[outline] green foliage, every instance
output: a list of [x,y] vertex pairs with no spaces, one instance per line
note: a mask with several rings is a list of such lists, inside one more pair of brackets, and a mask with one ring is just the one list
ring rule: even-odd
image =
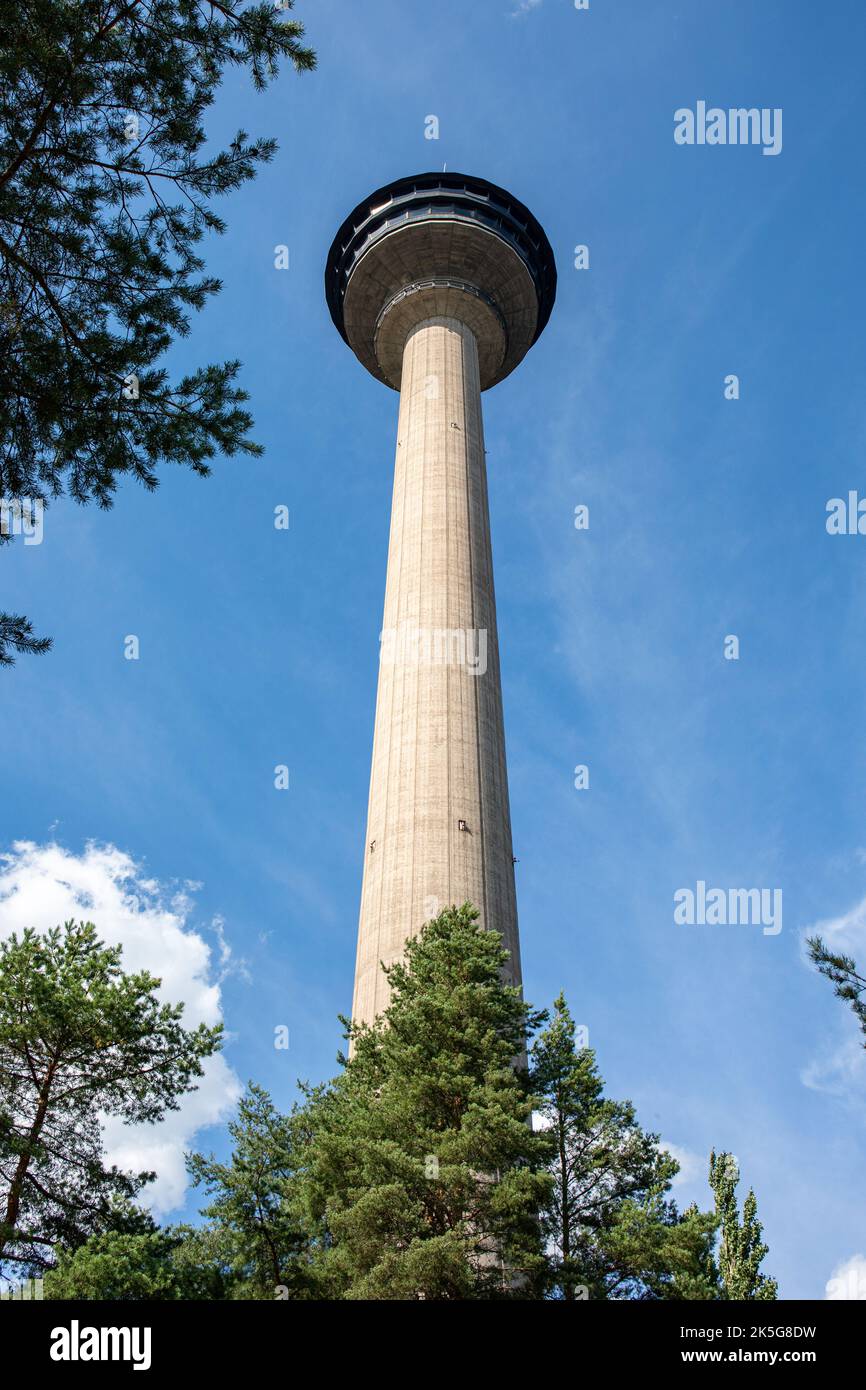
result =
[[720,1227],[720,1241],[718,1260],[721,1287],[720,1298],[753,1301],[775,1300],[778,1294],[776,1281],[761,1273],[759,1267],[769,1248],[762,1241],[762,1227],[757,1216],[757,1201],[751,1189],[744,1203],[742,1223],[739,1218],[736,1191],[740,1175],[735,1161],[730,1153],[710,1154],[709,1182],[716,1198],[716,1212]]
[[93,1234],[128,1227],[127,1206],[151,1175],[124,1173],[104,1165],[99,1114],[118,1116],[129,1122],[156,1122],[202,1075],[202,1061],[220,1046],[221,1028],[184,1029],[180,1022],[184,1006],[161,1004],[156,997],[160,981],[148,973],[126,974],[121,970],[121,948],[104,947],[93,924],[69,922],[41,936],[31,929],[0,942],[0,1263],[37,1271],[50,1265],[52,1246],[74,1250]]
[[287,60],[300,72],[315,66],[315,55],[300,43],[304,28],[287,14],[294,2],[248,4],[240,0],[21,0],[0,38],[0,354],[4,367],[0,389],[0,499],[49,499],[66,492],[78,502],[110,506],[118,481],[127,475],[154,489],[160,462],[184,464],[203,476],[213,455],[262,452],[249,438],[251,421],[235,360],[201,367],[174,381],[160,361],[175,340],[189,333],[189,319],[221,286],[207,274],[197,248],[205,232],[225,230],[210,201],[242,185],[273,157],[276,142],[237,133],[226,150],[209,150],[202,122],[226,68],[245,67],[260,90]]
[[553,1180],[541,1220],[549,1257],[548,1287],[554,1296],[570,1301],[581,1298],[714,1297],[710,1251],[715,1223],[713,1217],[691,1208],[683,1217],[665,1196],[679,1167],[670,1155],[658,1149],[658,1136],[641,1130],[631,1103],[607,1100],[592,1049],[576,1047],[575,1024],[562,994],[555,1002],[553,1019],[531,1047],[532,1085]]
[[14,665],[15,658],[12,653],[42,654],[50,649],[53,641],[49,638],[37,638],[33,636],[32,623],[23,616],[0,612],[0,665]]
[[718,1276],[713,1257],[713,1248],[717,1223],[713,1213],[701,1212],[694,1203],[681,1214],[675,1203],[664,1198],[669,1178],[662,1187],[647,1194],[640,1201],[628,1197],[613,1211],[611,1221],[590,1237],[590,1268],[594,1271],[600,1296],[610,1299],[712,1300],[718,1298]]
[[532,1106],[523,1058],[527,1031],[539,1021],[515,990],[502,982],[507,957],[498,934],[480,929],[475,911],[468,906],[444,912],[407,943],[404,962],[388,968],[391,1005],[373,1027],[346,1025],[353,1053],[339,1079],[311,1099],[302,1192],[316,1244],[322,1286],[333,1296],[355,1299],[468,1299],[525,1296],[539,1276],[543,1263],[537,1214],[551,1181],[542,1168],[539,1143],[528,1122]]
[[314,1286],[307,1238],[294,1208],[297,1160],[294,1118],[280,1115],[265,1090],[251,1083],[239,1106],[237,1119],[228,1127],[234,1145],[230,1161],[226,1165],[200,1153],[188,1156],[188,1168],[195,1184],[201,1184],[213,1199],[202,1213],[210,1224],[206,1231],[190,1235],[190,1241],[219,1261],[226,1271],[227,1297],[251,1299],[299,1298],[307,1295]]
[[[855,961],[847,955],[830,952],[820,936],[808,938],[809,957],[820,973],[833,982],[835,987],[834,992],[837,997],[849,1002],[862,1031],[866,1036],[866,1000],[862,997],[866,991],[866,979],[857,972]],[[866,1048],[866,1039],[862,1045]]]
[[193,1293],[185,1293],[181,1296],[199,1299],[220,1300],[232,1297],[233,1279],[227,1256],[227,1232],[209,1225],[192,1226],[188,1224],[180,1224],[170,1228],[177,1241],[170,1253],[171,1265],[183,1290],[194,1289]]
[[[467,905],[444,912],[407,943],[404,961],[388,969],[391,1004],[373,1027],[345,1023],[353,1054],[331,1084],[302,1088],[304,1103],[282,1116],[264,1090],[250,1082],[231,1127],[232,1153],[226,1163],[204,1154],[188,1155],[189,1173],[208,1195],[203,1224],[159,1230],[129,1199],[143,1175],[107,1175],[93,1207],[68,1215],[55,1180],[54,1206],[44,1212],[23,1187],[43,1233],[54,1232],[58,1263],[45,1274],[47,1298],[445,1300],[536,1299],[690,1300],[776,1298],[776,1284],[758,1271],[765,1253],[752,1192],[739,1219],[735,1191],[739,1175],[728,1154],[710,1157],[716,1213],[678,1209],[668,1194],[678,1165],[638,1123],[632,1105],[606,1099],[592,1050],[576,1046],[575,1026],[563,996],[556,1000],[552,1017],[533,1011],[503,979],[507,956],[496,933],[480,929],[477,912]],[[75,1038],[62,1080],[74,1096],[85,1069],[101,1107],[106,1099],[129,1117],[155,1119],[195,1072],[198,1056],[217,1043],[206,1031],[182,1037],[175,1011],[155,1013],[150,977],[133,977],[120,997],[116,956],[96,943],[93,928],[67,924],[66,935],[12,942],[0,974],[14,1003],[0,1026],[5,1074],[21,1068],[22,1026],[39,1078],[51,1054],[50,1039]],[[49,1122],[29,1148],[40,1186],[57,1141]],[[17,1261],[40,1243],[20,1222],[11,1244]],[[531,1050],[532,1072],[525,1067],[526,1040],[545,1023]],[[27,1148],[20,1139],[5,1151],[13,1160]],[[145,1033],[154,1052],[149,1063],[140,1053]],[[34,1002],[25,1026],[24,997]],[[137,1057],[134,1075],[119,1075]]]
[[46,1271],[44,1278],[44,1298],[58,1300],[164,1301],[213,1299],[222,1297],[222,1283],[218,1267],[210,1266],[200,1256],[194,1263],[177,1256],[184,1246],[183,1236],[171,1230],[153,1230],[147,1233],[129,1234],[115,1231],[94,1235],[74,1251],[60,1251],[56,1266]]

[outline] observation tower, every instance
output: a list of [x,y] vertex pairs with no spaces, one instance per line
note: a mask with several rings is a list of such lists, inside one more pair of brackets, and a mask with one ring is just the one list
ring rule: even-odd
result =
[[402,957],[405,941],[445,907],[472,902],[484,926],[502,932],[512,983],[521,984],[520,960],[481,401],[481,393],[503,381],[519,364],[548,323],[557,288],[554,256],[543,229],[526,207],[508,192],[479,178],[451,173],[428,173],[399,180],[371,194],[349,215],[334,238],[325,269],[326,298],[334,324],[363,367],[400,395],[394,484],[352,1016],[369,1023],[388,1006],[388,983],[380,967]]

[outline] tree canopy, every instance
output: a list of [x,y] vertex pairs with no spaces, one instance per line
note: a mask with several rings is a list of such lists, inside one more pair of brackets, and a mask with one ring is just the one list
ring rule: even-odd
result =
[[[264,88],[285,61],[301,72],[315,67],[315,54],[302,43],[303,25],[288,16],[295,0],[249,5],[240,0],[22,0],[0,39],[0,353],[4,366],[0,388],[0,499],[48,501],[63,494],[108,508],[120,480],[130,477],[152,490],[163,462],[182,464],[205,476],[214,455],[259,454],[236,359],[213,363],[174,378],[162,361],[172,343],[189,332],[190,316],[220,290],[220,281],[207,274],[198,247],[205,233],[225,230],[211,200],[240,187],[274,156],[276,141],[238,131],[226,149],[210,149],[202,121],[227,68],[245,68],[257,90]],[[0,661],[17,651],[39,651],[19,614],[0,614]]]
[[741,1221],[738,1209],[736,1191],[740,1176],[738,1166],[731,1153],[710,1154],[709,1180],[716,1199],[716,1211],[720,1227],[720,1241],[718,1257],[721,1299],[763,1301],[777,1299],[777,1282],[760,1271],[760,1266],[769,1248],[762,1240],[762,1227],[757,1215],[757,1203],[754,1192],[750,1190],[744,1202]]
[[538,1277],[544,1260],[537,1214],[551,1183],[529,1121],[532,1105],[524,1058],[526,1035],[540,1020],[501,974],[507,958],[498,933],[481,929],[476,911],[468,905],[445,911],[406,944],[404,961],[387,968],[391,994],[389,1007],[373,1026],[346,1025],[353,1052],[341,1075],[314,1099],[302,1187],[308,1218],[318,1239],[319,1261],[327,1288],[343,1298],[445,1300],[520,1296]]
[[119,1116],[128,1122],[154,1122],[178,1105],[179,1097],[194,1087],[204,1060],[220,1046],[221,1027],[185,1029],[180,1022],[184,1006],[159,1003],[159,980],[146,972],[123,973],[120,947],[105,947],[92,924],[70,921],[42,936],[31,929],[0,942],[0,1268],[40,1271],[52,1264],[55,1245],[72,1250],[96,1233],[129,1227],[129,1205],[152,1173],[125,1173],[104,1163],[100,1114]]
[[189,1231],[185,1253],[189,1263],[217,1261],[224,1271],[225,1296],[249,1299],[274,1299],[278,1290],[287,1297],[302,1297],[313,1288],[310,1245],[297,1208],[298,1142],[292,1117],[281,1116],[265,1090],[251,1082],[240,1102],[236,1119],[228,1126],[234,1149],[228,1162],[219,1162],[211,1155],[189,1154],[188,1167],[193,1181],[211,1197],[201,1212],[207,1224],[200,1233]]
[[866,1046],[866,978],[858,972],[854,959],[843,953],[831,951],[819,935],[807,939],[810,961],[816,966],[819,972],[833,983],[835,996],[850,1004],[864,1036],[863,1046]]
[[713,1298],[715,1284],[710,1253],[716,1224],[713,1215],[691,1208],[682,1216],[667,1195],[680,1165],[659,1146],[658,1135],[642,1131],[630,1102],[619,1102],[606,1097],[593,1050],[576,1045],[575,1024],[563,994],[555,1001],[553,1018],[532,1046],[532,1087],[553,1180],[548,1201],[541,1212],[548,1260],[547,1291],[568,1301],[583,1298]]
[[152,976],[122,974],[119,951],[102,946],[92,925],[69,923],[41,938],[31,931],[0,945],[0,1088],[11,1099],[0,1114],[0,1176],[6,1191],[1,1257],[14,1272],[44,1271],[47,1297],[154,1299],[527,1300],[775,1299],[777,1285],[758,1268],[767,1252],[752,1191],[739,1214],[735,1189],[740,1176],[729,1154],[710,1157],[715,1211],[679,1210],[670,1194],[679,1165],[639,1123],[632,1104],[607,1097],[592,1049],[580,1046],[565,997],[555,1000],[552,1017],[531,1007],[506,978],[507,952],[469,904],[444,911],[407,942],[403,960],[389,967],[390,1005],[372,1026],[343,1021],[351,1052],[333,1081],[300,1087],[301,1098],[286,1115],[262,1087],[250,1082],[229,1130],[230,1155],[188,1154],[189,1173],[205,1195],[200,1224],[159,1228],[135,1200],[149,1174],[123,1174],[102,1164],[98,1111],[155,1123],[189,1089],[219,1039],[219,1029],[183,1030],[178,1007],[159,1005]]

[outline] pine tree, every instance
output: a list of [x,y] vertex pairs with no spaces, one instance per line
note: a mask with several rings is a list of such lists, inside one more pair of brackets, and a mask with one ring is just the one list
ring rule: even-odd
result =
[[523,1058],[526,1036],[539,1020],[501,976],[507,957],[497,933],[480,929],[477,912],[467,905],[444,912],[407,943],[404,961],[387,969],[391,1004],[374,1026],[345,1025],[354,1050],[337,1081],[311,1099],[304,1197],[324,1286],[332,1296],[354,1299],[425,1299],[442,1300],[527,1297],[543,1265],[537,1214],[550,1182],[540,1167],[539,1141],[528,1122],[532,1105]]
[[627,1198],[614,1210],[611,1221],[595,1233],[596,1261],[604,1275],[599,1296],[612,1299],[655,1300],[713,1300],[719,1297],[718,1273],[713,1252],[717,1222],[713,1213],[703,1212],[693,1203],[680,1214],[675,1202],[665,1197],[670,1181],[670,1177],[640,1199]]
[[[835,996],[849,1002],[862,1031],[866,1036],[866,1000],[862,997],[866,991],[866,978],[858,973],[854,959],[843,954],[830,952],[820,936],[808,938],[809,957],[820,973],[835,984]],[[866,1038],[862,1044],[866,1048]]]
[[722,1298],[733,1300],[775,1300],[778,1295],[776,1281],[760,1272],[759,1267],[769,1249],[762,1241],[762,1227],[757,1215],[757,1204],[754,1192],[750,1190],[743,1207],[743,1217],[740,1223],[736,1193],[740,1175],[736,1162],[729,1153],[710,1154],[709,1182],[716,1198],[716,1212],[720,1227],[720,1241],[718,1261]]
[[[301,72],[316,65],[313,53],[301,44],[302,25],[287,16],[295,0],[246,5],[245,0],[19,0],[0,35],[0,467],[0,501],[49,500],[66,492],[77,502],[109,507],[119,481],[128,476],[153,489],[161,462],[185,464],[204,477],[215,454],[261,453],[248,436],[252,425],[235,360],[201,367],[174,381],[161,361],[172,343],[189,332],[189,318],[221,288],[196,251],[204,233],[225,230],[210,201],[252,178],[275,153],[275,142],[238,132],[227,149],[210,151],[202,122],[226,68],[246,67],[256,89],[263,89],[284,60]],[[0,649],[9,657],[15,646],[0,630]]]
[[580,1298],[713,1297],[711,1250],[714,1221],[711,1215],[692,1208],[682,1216],[666,1196],[679,1165],[658,1147],[658,1136],[641,1130],[631,1103],[607,1100],[593,1050],[576,1046],[575,1024],[563,995],[555,1001],[553,1019],[532,1046],[532,1084],[553,1177],[550,1198],[542,1214],[550,1261],[550,1287],[554,1295],[570,1301]]
[[158,1003],[159,980],[147,973],[125,974],[121,968],[121,948],[104,947],[93,925],[70,922],[41,936],[31,929],[0,942],[0,1270],[10,1265],[27,1272],[43,1270],[53,1262],[53,1246],[74,1250],[90,1236],[123,1225],[118,1218],[152,1174],[131,1174],[104,1166],[100,1115],[116,1115],[129,1122],[153,1122],[165,1115],[202,1073],[202,1061],[220,1046],[221,1028],[183,1029],[180,1020],[184,1007]]
[[[202,1212],[208,1223],[210,1244],[225,1269],[229,1298],[273,1300],[278,1297],[298,1298],[310,1295],[314,1287],[309,1254],[309,1241],[298,1217],[295,1194],[298,1162],[294,1120],[278,1113],[268,1093],[251,1082],[239,1105],[237,1118],[228,1126],[234,1149],[228,1163],[220,1163],[211,1156],[189,1154],[187,1166],[195,1184],[203,1187],[213,1198]],[[195,1245],[203,1250],[205,1237],[199,1235]]]
[[[141,1301],[216,1300],[226,1297],[224,1275],[218,1261],[203,1258],[203,1248],[192,1229],[183,1227],[160,1229],[151,1221],[148,1229],[135,1232],[109,1231],[94,1235],[74,1250],[58,1249],[56,1264],[44,1273],[44,1298],[51,1300]],[[189,1258],[187,1253],[194,1241],[195,1260]]]

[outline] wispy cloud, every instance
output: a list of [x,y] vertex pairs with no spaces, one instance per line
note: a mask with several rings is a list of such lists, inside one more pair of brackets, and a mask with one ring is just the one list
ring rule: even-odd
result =
[[[866,1054],[861,1033],[848,1007],[839,1001],[839,1019],[834,1040],[819,1056],[811,1060],[801,1072],[801,1080],[806,1087],[863,1105],[866,1100]],[[851,955],[861,969],[866,959],[866,896],[846,912],[835,918],[820,921],[803,930],[802,939],[804,958],[806,937],[819,935],[833,952]]]
[[544,0],[519,0],[511,14],[511,18],[517,18],[524,17],[532,11],[540,7]]
[[866,954],[866,896],[845,912],[837,917],[820,921],[804,930],[803,937],[818,935],[822,937],[828,946],[847,954],[862,955]]
[[237,976],[247,983],[251,982],[252,978],[245,957],[235,958],[233,951],[226,934],[224,917],[217,915],[211,921],[209,930],[216,936],[219,949],[219,972],[218,979],[221,984],[230,976]]
[[801,1081],[810,1089],[862,1104],[866,1098],[866,1053],[858,1037],[845,1037],[806,1065],[801,1072]]
[[866,1301],[866,1256],[858,1252],[835,1267],[832,1274],[825,1287],[825,1299],[829,1301]]
[[683,1146],[664,1141],[659,1141],[659,1149],[667,1152],[679,1163],[679,1171],[672,1181],[672,1189],[690,1187],[706,1182],[708,1163],[707,1157]]

